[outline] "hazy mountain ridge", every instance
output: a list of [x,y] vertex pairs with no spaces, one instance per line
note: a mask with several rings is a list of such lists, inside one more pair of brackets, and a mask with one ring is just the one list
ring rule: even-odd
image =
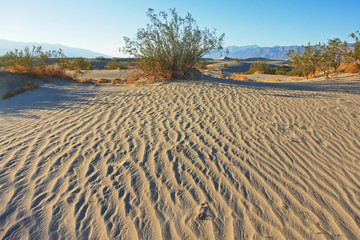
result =
[[[263,58],[279,60],[283,60],[287,59],[287,52],[291,49],[296,49],[300,47],[301,46],[282,46],[266,47],[262,47],[255,45],[252,45],[248,46],[241,46],[243,47],[236,46],[232,46],[226,47],[224,48],[229,50],[229,52],[228,57],[233,58],[245,59],[250,58]],[[218,58],[222,57],[220,53],[214,53],[206,56],[208,58]]]
[[[291,49],[295,49],[300,47],[298,46],[282,46],[266,47],[262,47],[255,45],[250,45],[248,46],[229,46],[224,48],[229,50],[227,57],[234,58],[244,59],[251,58],[263,58],[279,60],[283,60],[287,59],[287,52]],[[60,48],[62,49],[67,57],[76,57],[95,58],[101,56],[108,57],[112,57],[105,54],[100,53],[85,49],[79,48],[70,47],[59,44],[40,43],[34,42],[19,42],[0,39],[0,56],[6,54],[6,52],[13,51],[17,49],[21,50],[25,48],[25,46],[29,46],[30,48],[34,45],[38,46],[41,45],[44,50],[57,50]],[[204,56],[207,58],[211,58],[215,59],[220,58],[224,56],[217,52]]]
[[34,42],[19,42],[11,41],[3,39],[0,39],[0,57],[10,51],[14,51],[14,49],[23,50],[27,45],[31,49],[33,45],[38,46],[42,46],[45,51],[50,50],[58,50],[60,47],[64,52],[64,54],[68,57],[78,57],[93,58],[101,56],[107,57],[111,57],[110,56],[100,53],[85,49],[79,48],[70,47],[59,44],[40,43]]

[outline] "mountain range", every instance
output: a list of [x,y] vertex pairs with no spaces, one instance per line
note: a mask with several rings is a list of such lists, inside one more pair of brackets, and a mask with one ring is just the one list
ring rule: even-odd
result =
[[[282,46],[266,47],[262,47],[255,45],[250,45],[248,46],[229,46],[224,48],[229,50],[229,54],[225,55],[228,57],[233,58],[245,59],[250,58],[263,58],[279,60],[283,60],[287,59],[287,52],[291,49],[295,49],[300,47],[298,46]],[[22,50],[27,46],[32,47],[33,45],[37,46],[41,45],[45,51],[50,50],[57,50],[60,48],[62,49],[67,57],[74,57],[95,58],[100,56],[107,57],[111,57],[111,56],[85,49],[79,48],[70,47],[59,44],[38,43],[34,42],[18,42],[0,39],[0,56],[4,55],[6,52],[13,51],[16,49]],[[204,56],[207,58],[211,58],[215,59],[220,58],[224,56],[217,52],[215,52]]]
[[[291,49],[296,49],[300,47],[301,46],[282,46],[266,47],[262,47],[255,45],[250,45],[248,46],[232,46],[226,47],[223,49],[228,49],[229,53],[225,56],[232,58],[246,59],[249,58],[262,58],[278,60],[286,60],[287,58],[287,52]],[[204,57],[216,59],[221,57],[224,56],[217,52],[213,52],[215,53],[210,54]]]
[[0,57],[8,52],[16,50],[14,49],[23,50],[27,45],[31,50],[32,46],[41,46],[43,46],[42,47],[44,51],[53,50],[57,50],[60,48],[63,50],[64,54],[68,57],[74,57],[95,58],[100,56],[107,57],[111,57],[111,56],[85,49],[79,48],[70,47],[59,44],[40,43],[34,42],[19,42],[11,41],[3,39],[0,39]]

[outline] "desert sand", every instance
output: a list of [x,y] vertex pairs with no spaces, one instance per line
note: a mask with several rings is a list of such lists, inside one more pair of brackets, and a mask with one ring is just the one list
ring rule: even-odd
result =
[[102,84],[98,86],[68,82],[53,79],[33,92],[26,92],[0,102],[0,238],[5,239],[239,239],[360,239],[360,75],[341,75],[328,81],[285,82],[281,83],[243,82],[206,77],[198,80],[172,82],[168,84],[135,86]]

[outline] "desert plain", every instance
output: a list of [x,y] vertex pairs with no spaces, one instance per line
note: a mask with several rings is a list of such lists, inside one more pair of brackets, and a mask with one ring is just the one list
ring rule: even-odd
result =
[[[138,85],[90,84],[51,79],[50,83],[40,83],[40,88],[0,101],[0,238],[5,239],[360,239],[360,76],[356,74],[340,74],[328,80],[321,79],[297,81],[285,76],[281,77],[261,74],[247,76],[250,81],[237,81],[230,79],[221,79],[214,73],[208,72],[194,80]],[[106,77],[123,77],[124,72],[106,72]],[[86,77],[99,77],[98,72],[88,72]]]

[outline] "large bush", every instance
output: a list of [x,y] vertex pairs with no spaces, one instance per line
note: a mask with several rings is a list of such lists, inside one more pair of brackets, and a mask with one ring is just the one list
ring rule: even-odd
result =
[[360,32],[358,31],[354,32],[356,33],[351,33],[350,36],[355,42],[352,45],[350,49],[348,54],[348,58],[350,61],[351,62],[356,65],[359,70],[360,68]]
[[124,37],[125,43],[124,52],[134,56],[140,60],[140,66],[146,75],[153,76],[157,78],[181,78],[196,64],[200,61],[204,55],[209,53],[215,49],[222,49],[224,34],[217,36],[215,30],[211,31],[205,27],[202,31],[189,13],[185,18],[179,17],[175,9],[170,9],[170,19],[166,12],[155,13],[153,9],[149,9],[147,15],[150,20],[150,24],[145,28],[138,29],[136,37],[132,41],[129,37]]
[[317,71],[322,72],[327,79],[329,78],[331,72],[338,72],[341,63],[348,62],[355,64],[360,68],[360,48],[359,31],[350,35],[356,42],[350,45],[345,41],[341,41],[339,38],[329,39],[326,44],[320,43],[313,45],[309,44],[300,48],[296,50],[291,50],[287,53],[292,65],[303,73],[305,77],[310,77],[315,76]]

